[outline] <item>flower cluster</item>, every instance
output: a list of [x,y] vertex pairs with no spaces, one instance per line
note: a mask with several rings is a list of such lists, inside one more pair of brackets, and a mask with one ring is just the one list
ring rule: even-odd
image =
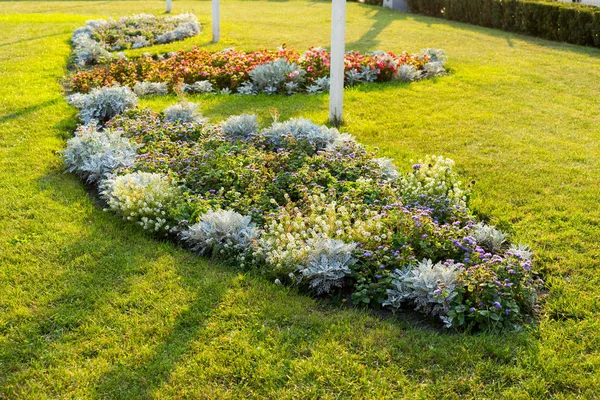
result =
[[445,221],[465,209],[467,204],[468,195],[462,183],[453,171],[454,161],[440,156],[430,156],[412,166],[412,172],[400,178],[400,183],[403,202],[409,205],[422,207],[431,210],[432,214],[441,221]]
[[[531,268],[532,254],[526,246],[509,244],[507,236],[490,226],[475,222],[468,208],[468,191],[458,178],[449,159],[431,155],[403,173],[388,159],[383,159],[368,151],[348,134],[300,118],[271,124],[261,129],[254,115],[233,116],[220,124],[206,124],[197,119],[197,104],[180,103],[159,114],[148,110],[128,110],[107,122],[102,131],[93,126],[82,128],[69,146],[67,162],[71,170],[97,180],[110,209],[148,230],[161,235],[173,233],[193,249],[229,261],[245,269],[252,269],[277,282],[300,285],[320,296],[344,290],[355,304],[389,307],[396,311],[408,306],[440,320],[448,327],[493,329],[499,327],[512,327],[527,320],[533,313],[537,290],[541,283]],[[92,161],[103,168],[94,176],[73,166]],[[127,161],[114,162],[117,150],[129,154]],[[81,144],[84,133],[94,142],[101,141],[103,146]]]
[[[116,84],[133,86],[140,82],[164,82],[171,91],[206,93],[270,94],[319,93],[329,91],[330,55],[325,49],[311,48],[302,54],[283,47],[275,51],[262,50],[251,52],[238,51],[231,49],[215,52],[195,48],[191,50],[153,56],[148,55],[132,60],[123,59],[115,60],[108,65],[74,73],[71,82],[73,90],[85,93],[93,88]],[[353,51],[345,55],[345,84],[349,86],[365,82],[413,81],[445,73],[441,50],[428,49],[420,54],[410,55],[406,53],[376,52],[367,54]]]
[[80,66],[95,64],[103,64],[109,62],[115,58],[110,52],[131,48],[139,48],[181,40],[197,35],[201,28],[197,18],[192,14],[185,14],[163,17],[159,17],[149,14],[141,14],[132,16],[124,17],[117,20],[112,19],[104,20],[100,19],[87,21],[86,25],[75,30],[71,40],[74,48],[73,55],[73,61]]
[[177,208],[177,204],[180,200],[180,194],[177,187],[173,185],[171,179],[165,175],[142,172],[135,172],[108,178],[101,182],[102,194],[110,208],[127,220],[137,222],[143,229],[162,234],[172,232],[175,228],[174,222],[171,217],[171,211]]

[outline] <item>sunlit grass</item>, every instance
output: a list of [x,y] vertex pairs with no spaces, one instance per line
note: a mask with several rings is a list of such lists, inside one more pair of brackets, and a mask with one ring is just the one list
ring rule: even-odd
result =
[[[424,154],[442,154],[454,159],[466,180],[475,179],[473,207],[478,214],[534,248],[547,278],[549,292],[543,304],[539,325],[517,333],[467,335],[433,331],[426,322],[396,320],[323,302],[195,256],[171,244],[158,241],[100,209],[78,180],[64,172],[59,153],[74,126],[74,111],[64,102],[59,81],[65,74],[70,32],[90,18],[163,11],[164,2],[0,2],[0,289],[0,397],[13,398],[182,398],[334,398],[338,397],[375,398],[496,398],[599,397],[600,371],[600,51],[348,3],[348,47],[359,50],[417,51],[426,47],[444,48],[450,56],[450,76],[412,84],[365,85],[347,90],[345,102],[346,129],[370,147],[377,147],[404,169]],[[210,44],[210,2],[174,1],[175,11],[194,11],[205,26],[201,36],[151,49],[162,52],[197,45],[211,49],[277,47],[284,42],[299,49],[328,44],[330,4],[325,2],[223,0],[222,44]],[[256,112],[266,124],[275,108],[282,118],[302,115],[321,123],[327,120],[328,95],[287,97],[194,96],[206,116],[217,122],[232,114]],[[173,96],[141,102],[158,110],[175,101]]]

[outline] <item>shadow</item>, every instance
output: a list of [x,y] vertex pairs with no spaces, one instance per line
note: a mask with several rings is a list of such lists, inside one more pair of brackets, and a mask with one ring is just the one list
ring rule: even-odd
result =
[[368,19],[374,20],[373,25],[355,41],[346,43],[346,50],[354,50],[355,47],[360,48],[369,48],[371,49],[377,46],[380,42],[375,38],[393,22],[402,19],[406,19],[406,14],[400,13],[390,14],[389,11],[378,7],[376,11],[374,9]]
[[434,29],[440,25],[448,26],[456,29],[467,38],[473,38],[481,41],[481,38],[473,34],[474,32],[496,38],[500,38],[504,39],[509,47],[513,48],[515,44],[514,41],[519,40],[529,44],[533,44],[550,49],[571,52],[578,54],[583,54],[594,57],[600,57],[600,49],[593,47],[589,47],[572,44],[564,42],[560,42],[528,35],[524,33],[504,31],[499,29],[481,26],[468,23],[416,14],[412,13],[408,14],[393,10],[389,10],[398,20],[400,15],[403,19],[410,18],[416,22],[421,23],[429,29]]
[[[22,373],[33,365],[50,362],[48,355],[73,341],[82,341],[83,345],[77,348],[74,357],[89,362],[99,357],[112,358],[103,351],[112,347],[102,345],[104,340],[120,343],[120,347],[127,348],[129,338],[122,332],[128,332],[135,337],[144,336],[139,346],[146,345],[158,338],[146,332],[137,335],[137,329],[160,332],[154,358],[138,368],[137,349],[132,349],[134,364],[124,368],[124,357],[120,358],[100,384],[100,392],[105,382],[121,388],[124,393],[138,392],[148,393],[168,377],[170,372],[220,301],[236,274],[229,268],[212,268],[204,259],[183,252],[173,244],[162,242],[148,235],[138,227],[113,215],[107,215],[97,206],[89,212],[87,223],[77,225],[77,235],[69,236],[67,243],[50,256],[49,264],[61,267],[53,274],[51,295],[45,294],[44,303],[36,305],[36,313],[26,319],[9,319],[0,323],[0,335],[10,332],[0,344],[0,383],[18,380]],[[62,165],[58,164],[53,170],[37,180],[37,192],[74,211],[74,219],[81,206],[81,191],[75,188],[81,184],[73,175],[62,173]],[[178,314],[171,328],[171,314],[162,312],[167,307]],[[165,285],[179,295],[165,296],[161,291]],[[142,316],[151,319],[148,323],[138,322]]]
[[[172,326],[165,330],[166,335],[157,339],[158,343],[153,349],[151,356],[143,360],[131,356],[132,362],[121,362],[112,366],[110,370],[102,375],[98,380],[95,392],[96,396],[103,398],[107,397],[114,398],[152,398],[152,392],[169,379],[172,372],[185,355],[189,352],[193,342],[198,339],[199,334],[207,325],[211,316],[236,283],[233,272],[229,267],[217,265],[218,274],[221,278],[207,283],[202,276],[205,271],[199,270],[195,262],[177,264],[177,276],[183,278],[182,286],[187,290],[194,293],[194,299],[183,311],[178,314]],[[188,259],[205,260],[190,253]]]
[[56,97],[56,98],[49,100],[39,104],[27,107],[9,114],[0,117],[0,124],[10,121],[15,119],[38,111],[44,108],[49,107],[65,100],[61,97]]
[[36,37],[24,39],[22,39],[10,42],[0,44],[0,48],[3,47],[14,45],[22,43],[27,42],[43,39],[51,37],[61,36],[73,32],[70,30],[59,33],[44,35]]

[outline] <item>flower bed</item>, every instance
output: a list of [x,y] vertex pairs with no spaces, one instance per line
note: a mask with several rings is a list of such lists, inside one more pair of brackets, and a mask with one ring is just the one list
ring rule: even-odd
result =
[[181,40],[200,34],[201,27],[196,17],[192,14],[185,14],[163,17],[159,17],[149,14],[140,14],[132,16],[123,17],[117,20],[111,19],[104,20],[102,19],[86,21],[86,25],[75,30],[71,40],[74,46],[73,61],[80,66],[106,63],[120,56],[115,56],[111,52],[132,48],[139,48]]
[[[446,327],[491,329],[517,326],[531,317],[541,282],[531,268],[532,255],[526,246],[510,244],[506,235],[493,227],[475,221],[468,208],[469,193],[453,170],[453,161],[442,157],[428,157],[404,171],[399,171],[390,160],[377,157],[348,134],[301,119],[277,121],[261,129],[254,115],[235,116],[211,126],[198,113],[196,104],[178,103],[161,113],[136,109],[133,92],[124,87],[108,87],[69,99],[79,108],[81,118],[92,123],[79,128],[63,155],[69,170],[97,185],[110,210],[154,234],[177,239],[194,251],[233,263],[243,269],[256,271],[279,284],[298,285],[318,295],[347,295],[354,303],[400,310],[410,307],[441,320]],[[99,126],[89,116],[100,116]]]
[[[72,76],[71,83],[72,89],[77,92],[86,93],[92,89],[117,84],[140,88],[139,95],[181,91],[189,93],[224,93],[253,94],[262,93],[273,94],[278,93],[291,94],[300,92],[307,93],[321,93],[329,90],[330,54],[324,49],[312,48],[302,54],[284,47],[276,51],[262,50],[248,53],[234,50],[212,52],[196,48],[167,55],[146,56],[133,60],[119,59],[109,65],[78,72]],[[410,55],[406,53],[378,52],[367,54],[356,52],[347,53],[345,59],[345,82],[347,86],[364,82],[413,81],[446,73],[443,65],[447,58],[442,50],[427,49],[418,54]]]

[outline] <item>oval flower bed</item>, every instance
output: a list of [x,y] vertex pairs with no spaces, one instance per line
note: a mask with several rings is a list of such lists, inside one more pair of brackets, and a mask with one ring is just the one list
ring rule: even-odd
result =
[[399,171],[389,159],[379,158],[346,133],[301,118],[275,122],[261,129],[255,115],[239,115],[212,126],[199,115],[196,104],[180,102],[159,113],[136,109],[137,98],[128,87],[108,87],[70,98],[70,102],[80,109],[80,117],[85,123],[68,142],[64,157],[68,169],[97,187],[110,210],[156,235],[175,239],[197,252],[230,262],[242,269],[256,271],[279,284],[298,285],[317,295],[347,295],[354,303],[400,310],[410,307],[439,320],[447,327],[466,329],[492,329],[518,326],[532,316],[541,281],[532,270],[532,254],[526,246],[510,244],[505,233],[475,220],[468,208],[468,191],[453,170],[453,162],[443,157],[428,157],[404,171]]
[[106,63],[123,55],[114,56],[111,52],[132,48],[139,48],[181,40],[200,34],[201,26],[194,14],[188,13],[163,17],[157,17],[151,14],[142,14],[124,17],[117,19],[101,19],[86,21],[86,25],[75,30],[72,36],[73,52],[73,60],[76,65],[81,66]]
[[[100,66],[90,70],[79,71],[72,76],[70,84],[73,91],[87,93],[92,89],[116,84],[131,86],[140,95],[153,95],[179,91],[190,93],[209,93],[268,94],[321,93],[329,90],[330,54],[324,49],[312,48],[302,53],[283,47],[276,51],[261,50],[247,53],[230,49],[219,52],[212,52],[196,48],[191,50],[155,56],[148,55],[133,60],[119,59],[106,66]],[[437,49],[427,49],[418,54],[379,52],[365,54],[353,51],[345,55],[345,82],[347,86],[365,82],[384,82],[396,80],[408,82],[444,74],[445,52]]]

